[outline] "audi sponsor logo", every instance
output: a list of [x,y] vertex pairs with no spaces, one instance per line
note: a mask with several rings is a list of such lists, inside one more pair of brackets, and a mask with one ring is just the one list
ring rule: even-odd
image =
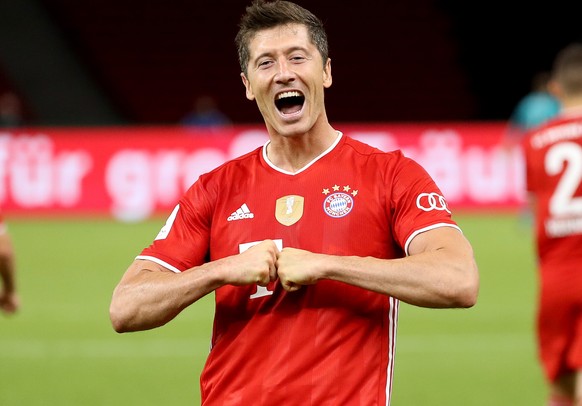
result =
[[445,198],[437,193],[423,193],[419,194],[416,200],[416,204],[418,208],[424,211],[433,211],[431,210],[445,211],[451,213],[447,206]]

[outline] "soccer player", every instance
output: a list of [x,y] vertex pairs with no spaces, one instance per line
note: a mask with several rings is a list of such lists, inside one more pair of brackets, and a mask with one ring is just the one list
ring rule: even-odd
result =
[[423,168],[398,152],[386,153],[345,136],[328,122],[323,92],[333,84],[326,34],[320,20],[302,7],[288,1],[256,1],[245,10],[236,39],[246,97],[257,103],[270,137],[264,146],[229,162],[200,177],[182,197],[152,244],[141,252],[122,277],[113,294],[110,311],[113,327],[119,332],[149,329],[163,325],[200,298],[214,291],[216,304],[211,349],[200,380],[203,405],[386,405],[390,403],[399,301],[432,308],[471,307],[477,301],[479,278],[472,248],[454,221],[441,191]]
[[562,102],[562,110],[556,118],[527,136],[524,143],[526,162],[527,188],[532,198],[536,227],[537,252],[540,277],[540,293],[538,307],[538,339],[540,359],[550,386],[550,405],[582,405],[582,44],[572,44],[564,49],[557,55],[552,72],[552,89]]
[[15,313],[18,309],[20,304],[16,289],[15,272],[14,252],[11,238],[8,232],[7,227],[3,220],[2,216],[0,211],[0,279],[2,282],[0,293],[0,310],[7,314]]

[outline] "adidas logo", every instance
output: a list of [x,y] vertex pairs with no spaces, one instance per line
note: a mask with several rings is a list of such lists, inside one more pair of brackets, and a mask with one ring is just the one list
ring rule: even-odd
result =
[[254,214],[250,211],[246,203],[230,215],[227,219],[227,221],[232,221],[244,219],[254,218]]

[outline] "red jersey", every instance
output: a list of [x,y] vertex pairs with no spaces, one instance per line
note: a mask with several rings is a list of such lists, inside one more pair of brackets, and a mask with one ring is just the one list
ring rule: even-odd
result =
[[527,190],[536,196],[536,210],[535,214],[537,247],[542,269],[546,267],[571,268],[575,266],[579,268],[582,263],[582,110],[565,113],[529,135],[525,140]]
[[[177,272],[214,260],[239,253],[256,243],[266,239],[274,240],[281,247],[291,247],[332,255],[368,256],[387,259],[403,257],[412,238],[419,233],[440,226],[456,227],[440,191],[425,170],[399,152],[386,153],[342,135],[329,149],[300,171],[291,173],[276,168],[267,158],[264,147],[231,161],[204,175],[187,191],[152,245],[137,258],[153,260]],[[293,292],[286,292],[277,281],[265,288],[255,286],[223,286],[215,291],[216,307],[211,351],[201,376],[202,403],[206,405],[388,405],[390,400],[399,301],[394,298],[335,281],[322,281]]]

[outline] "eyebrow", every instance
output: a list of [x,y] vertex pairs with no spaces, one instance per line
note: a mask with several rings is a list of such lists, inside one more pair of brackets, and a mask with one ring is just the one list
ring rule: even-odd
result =
[[[285,50],[283,53],[288,54],[290,54],[297,51],[302,51],[308,54],[310,54],[309,53],[308,49],[302,46],[294,46]],[[257,61],[264,57],[267,57],[272,56],[273,52],[269,51],[267,51],[257,55],[257,57],[251,60],[253,62]]]

